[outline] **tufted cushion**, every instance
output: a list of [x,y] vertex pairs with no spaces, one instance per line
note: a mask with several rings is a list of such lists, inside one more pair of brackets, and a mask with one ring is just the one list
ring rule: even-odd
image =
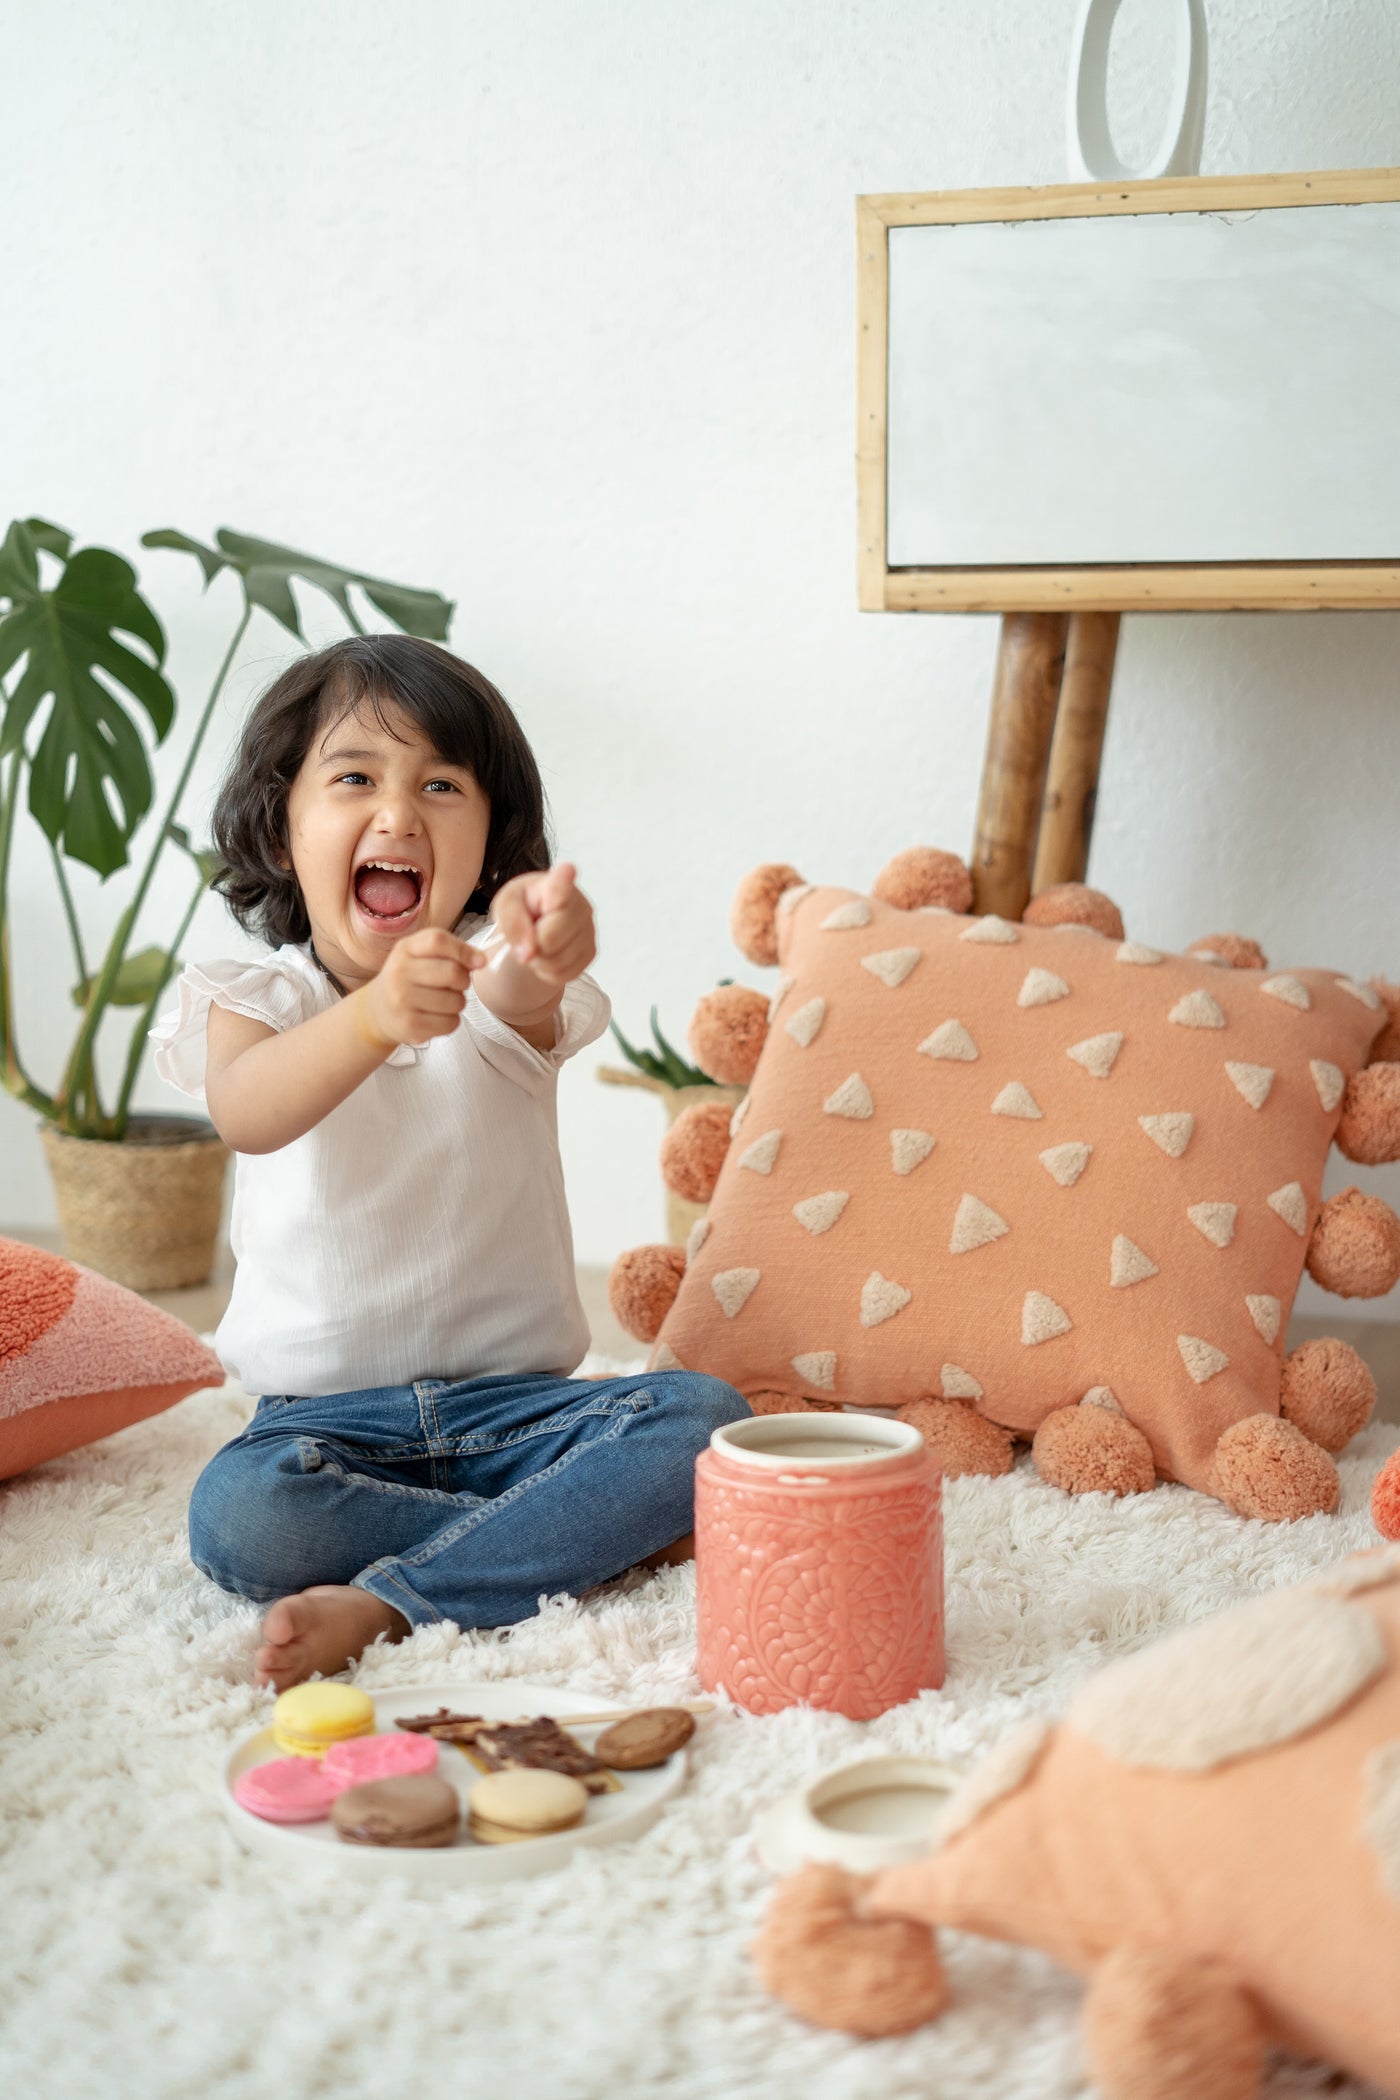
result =
[[0,1478],[7,1477],[169,1407],[192,1392],[223,1380],[223,1370],[214,1354],[182,1323],[107,1279],[51,1253],[0,1238]]
[[1144,1431],[1159,1473],[1205,1487],[1220,1432],[1250,1415],[1278,1413],[1283,1331],[1302,1269],[1347,1080],[1362,1067],[1386,1016],[1374,992],[1330,972],[1227,968],[1077,928],[1013,925],[820,888],[790,891],[776,917],[780,978],[772,1025],[710,1211],[653,1358],[714,1372],[764,1400],[896,1407],[922,1398],[973,1399],[991,1420],[1028,1437],[1050,1413],[1094,1394]]

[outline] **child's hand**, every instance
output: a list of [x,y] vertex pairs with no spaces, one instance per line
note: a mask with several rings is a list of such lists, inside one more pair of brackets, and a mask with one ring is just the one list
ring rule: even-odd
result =
[[442,928],[429,928],[406,937],[393,947],[378,974],[352,997],[364,1002],[362,1011],[367,1034],[387,1045],[420,1044],[433,1037],[451,1034],[459,1023],[471,975],[488,960],[482,952]]
[[576,868],[564,861],[546,871],[530,873],[511,879],[495,894],[490,913],[517,959],[548,985],[562,987],[584,972],[597,954],[593,911],[588,899],[576,886]]

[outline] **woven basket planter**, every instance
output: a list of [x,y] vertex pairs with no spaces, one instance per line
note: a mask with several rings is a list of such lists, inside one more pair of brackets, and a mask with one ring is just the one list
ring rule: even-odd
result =
[[210,1125],[193,1117],[144,1115],[130,1118],[126,1137],[117,1142],[77,1138],[44,1124],[41,1137],[53,1181],[67,1256],[129,1288],[145,1291],[177,1288],[206,1283],[213,1269],[229,1152]]
[[[669,1128],[684,1109],[698,1103],[709,1103],[719,1100],[736,1107],[743,1098],[746,1088],[711,1084],[676,1088],[631,1068],[602,1066],[596,1075],[603,1084],[638,1088],[660,1096]],[[672,1244],[684,1246],[695,1223],[706,1214],[708,1206],[691,1202],[668,1189],[665,1193],[667,1237]]]

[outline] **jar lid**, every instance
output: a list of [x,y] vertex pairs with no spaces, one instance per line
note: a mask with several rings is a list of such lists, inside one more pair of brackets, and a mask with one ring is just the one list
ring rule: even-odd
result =
[[886,1756],[843,1766],[774,1805],[761,1816],[755,1837],[761,1860],[774,1873],[786,1874],[811,1861],[835,1864],[857,1873],[869,1873],[922,1856],[935,1848],[943,1816],[964,1775],[940,1761],[920,1756]]
[[763,1470],[789,1472],[806,1470],[824,1474],[836,1469],[847,1470],[908,1456],[924,1449],[924,1440],[913,1425],[883,1416],[853,1412],[839,1415],[797,1412],[756,1416],[722,1425],[711,1434],[711,1447],[725,1458]]

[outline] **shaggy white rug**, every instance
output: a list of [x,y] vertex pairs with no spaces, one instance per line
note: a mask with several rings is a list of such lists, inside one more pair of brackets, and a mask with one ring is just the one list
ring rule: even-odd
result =
[[[806,2028],[758,1991],[745,1953],[770,1887],[750,1848],[755,1811],[808,1776],[881,1747],[968,1760],[1026,1714],[1054,1714],[1085,1672],[1183,1623],[1322,1568],[1373,1539],[1365,1507],[1370,1480],[1400,1431],[1374,1426],[1343,1460],[1344,1514],[1284,1528],[1244,1522],[1186,1489],[1071,1501],[1043,1486],[1025,1462],[1005,1480],[956,1482],[947,1490],[948,1685],[869,1726],[800,1711],[761,1721],[724,1714],[705,1724],[687,1788],[647,1836],[582,1854],[560,1873],[477,1892],[302,1885],[238,1851],[219,1809],[220,1767],[233,1741],[263,1719],[269,1700],[249,1683],[257,1611],[217,1592],[187,1562],[184,1518],[188,1490],[204,1459],[242,1424],[250,1403],[227,1387],[9,1484],[0,1494],[4,1758],[0,1791],[8,1853],[0,1893],[0,2066],[8,2093],[264,2100],[269,2095],[493,2094],[520,2100],[723,2100],[813,2092],[829,2100],[1066,2100],[1086,2094],[1077,2041],[1078,1985],[1040,1957],[972,1939],[944,1941],[957,2002],[939,2024],[895,2043],[864,2044]],[[687,1567],[629,1581],[582,1604],[556,1599],[506,1639],[434,1629],[366,1657],[357,1674],[364,1686],[527,1677],[638,1702],[693,1695],[693,1578]],[[1269,2094],[1360,2093],[1309,2066],[1276,2068]]]

